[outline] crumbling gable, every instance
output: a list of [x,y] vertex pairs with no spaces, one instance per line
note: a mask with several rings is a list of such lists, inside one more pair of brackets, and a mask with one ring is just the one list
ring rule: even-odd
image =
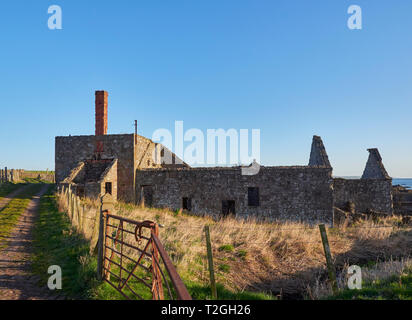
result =
[[369,153],[369,157],[364,171],[362,177],[362,179],[391,179],[386,170],[382,162],[382,159],[379,152],[377,148],[371,148],[373,149],[368,149]]
[[314,135],[313,138],[310,156],[309,165],[310,166],[320,166],[331,167],[331,165],[329,161],[327,153],[322,140],[320,136],[318,136]]

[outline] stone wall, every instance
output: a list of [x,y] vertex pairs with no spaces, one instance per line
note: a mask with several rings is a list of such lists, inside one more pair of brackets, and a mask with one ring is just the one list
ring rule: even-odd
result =
[[321,137],[315,135],[313,137],[310,156],[309,165],[310,166],[324,166],[331,167],[331,166],[325,147],[321,138]]
[[102,159],[118,159],[117,170],[118,190],[118,198],[125,201],[134,201],[134,134],[119,134],[121,135],[82,136],[55,137],[55,161],[56,183],[63,181],[78,164],[79,162],[91,159],[95,156],[96,148],[100,143],[99,154]]
[[[191,210],[194,214],[207,214],[215,216],[222,216],[223,200],[233,200],[236,216],[244,217],[253,216],[264,218],[312,222],[331,222],[332,218],[333,202],[331,168],[317,167],[295,166],[297,167],[262,167],[257,175],[249,176],[241,176],[241,168],[191,168],[169,169],[151,169],[137,170],[136,177],[136,189],[139,194],[139,200],[142,200],[145,188],[150,190],[151,195],[150,204],[155,207],[165,207],[175,210],[183,207],[183,198],[190,198]],[[249,188],[258,188],[259,206],[251,206],[249,202]]]
[[[153,142],[149,139],[135,134],[125,134],[121,135],[102,135],[55,137],[55,161],[56,183],[60,183],[71,174],[73,170],[83,161],[93,159],[97,155],[102,159],[118,159],[117,168],[117,185],[118,199],[129,202],[135,202],[135,176],[136,168],[142,169],[149,168],[158,168],[167,166],[160,162],[156,163],[153,154],[161,151],[162,145]],[[169,166],[176,167],[185,166],[185,164],[170,164]]]
[[391,179],[386,170],[383,164],[381,155],[380,154],[377,148],[370,148],[372,149],[368,149],[369,153],[369,157],[362,176],[362,179]]
[[333,187],[334,205],[339,208],[345,208],[348,201],[354,202],[356,211],[365,213],[369,209],[388,214],[393,214],[392,187],[392,179],[350,179],[334,178]]
[[117,200],[118,193],[117,172],[117,165],[118,161],[114,160],[111,164],[112,165],[108,166],[104,173],[103,173],[100,181],[99,181],[101,186],[100,188],[101,192],[100,196],[103,196],[106,192],[106,183],[111,183],[111,189],[112,187],[111,193],[113,200]]

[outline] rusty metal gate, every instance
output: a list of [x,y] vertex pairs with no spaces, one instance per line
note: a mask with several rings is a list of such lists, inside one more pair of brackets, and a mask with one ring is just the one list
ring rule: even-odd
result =
[[103,249],[103,279],[119,292],[125,299],[146,299],[161,300],[165,299],[192,300],[186,288],[177,272],[159,238],[159,229],[157,224],[151,221],[146,221],[140,222],[104,212],[103,215],[104,226]]

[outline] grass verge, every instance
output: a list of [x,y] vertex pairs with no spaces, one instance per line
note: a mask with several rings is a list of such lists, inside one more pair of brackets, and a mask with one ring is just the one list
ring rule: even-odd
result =
[[95,279],[96,259],[89,255],[89,244],[84,238],[75,232],[66,214],[58,211],[53,187],[41,198],[37,219],[34,226],[34,243],[32,261],[32,271],[40,277],[41,285],[46,285],[49,275],[47,271],[50,265],[59,265],[62,270],[62,289],[66,297],[70,299],[88,299],[90,294],[90,290],[95,284],[97,280]]
[[[35,224],[34,233],[33,272],[39,276],[42,285],[46,284],[49,276],[47,272],[48,267],[52,265],[59,265],[62,270],[62,288],[65,296],[70,299],[120,300],[125,298],[106,282],[99,282],[96,277],[97,261],[96,257],[89,254],[89,243],[73,227],[66,213],[59,212],[56,197],[52,189],[47,194],[41,198],[38,218]],[[193,299],[211,299],[210,287],[202,281],[194,281],[195,277],[182,277]],[[218,298],[223,299],[235,299],[239,300],[248,299],[274,299],[269,295],[258,293],[231,291],[218,283]],[[127,283],[145,299],[151,299],[151,289],[132,279]],[[151,284],[151,275],[142,273],[138,275]],[[113,264],[112,271],[118,273],[117,267]],[[133,268],[133,264],[125,266],[129,271]],[[112,276],[112,282],[116,282]]]
[[34,195],[39,192],[42,186],[41,184],[34,184],[25,189],[25,190],[10,201],[4,208],[0,210],[0,250],[7,246],[7,239],[15,227],[18,221],[20,216],[25,210],[28,204]]
[[19,183],[15,183],[7,182],[9,183],[4,183],[0,184],[0,200],[12,192],[16,190],[25,185],[26,184]]
[[392,276],[386,279],[381,280],[379,279],[370,283],[363,285],[362,289],[356,290],[345,289],[335,296],[332,296],[327,299],[332,300],[401,300],[412,300],[412,268],[406,270],[401,274]]

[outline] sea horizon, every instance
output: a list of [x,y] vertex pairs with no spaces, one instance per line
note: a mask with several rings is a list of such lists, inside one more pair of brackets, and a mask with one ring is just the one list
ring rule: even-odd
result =
[[[408,189],[412,189],[412,178],[397,178],[393,177],[392,180],[392,185],[400,185]],[[359,179],[362,177],[360,176],[334,176],[334,178],[338,178],[353,179]]]

